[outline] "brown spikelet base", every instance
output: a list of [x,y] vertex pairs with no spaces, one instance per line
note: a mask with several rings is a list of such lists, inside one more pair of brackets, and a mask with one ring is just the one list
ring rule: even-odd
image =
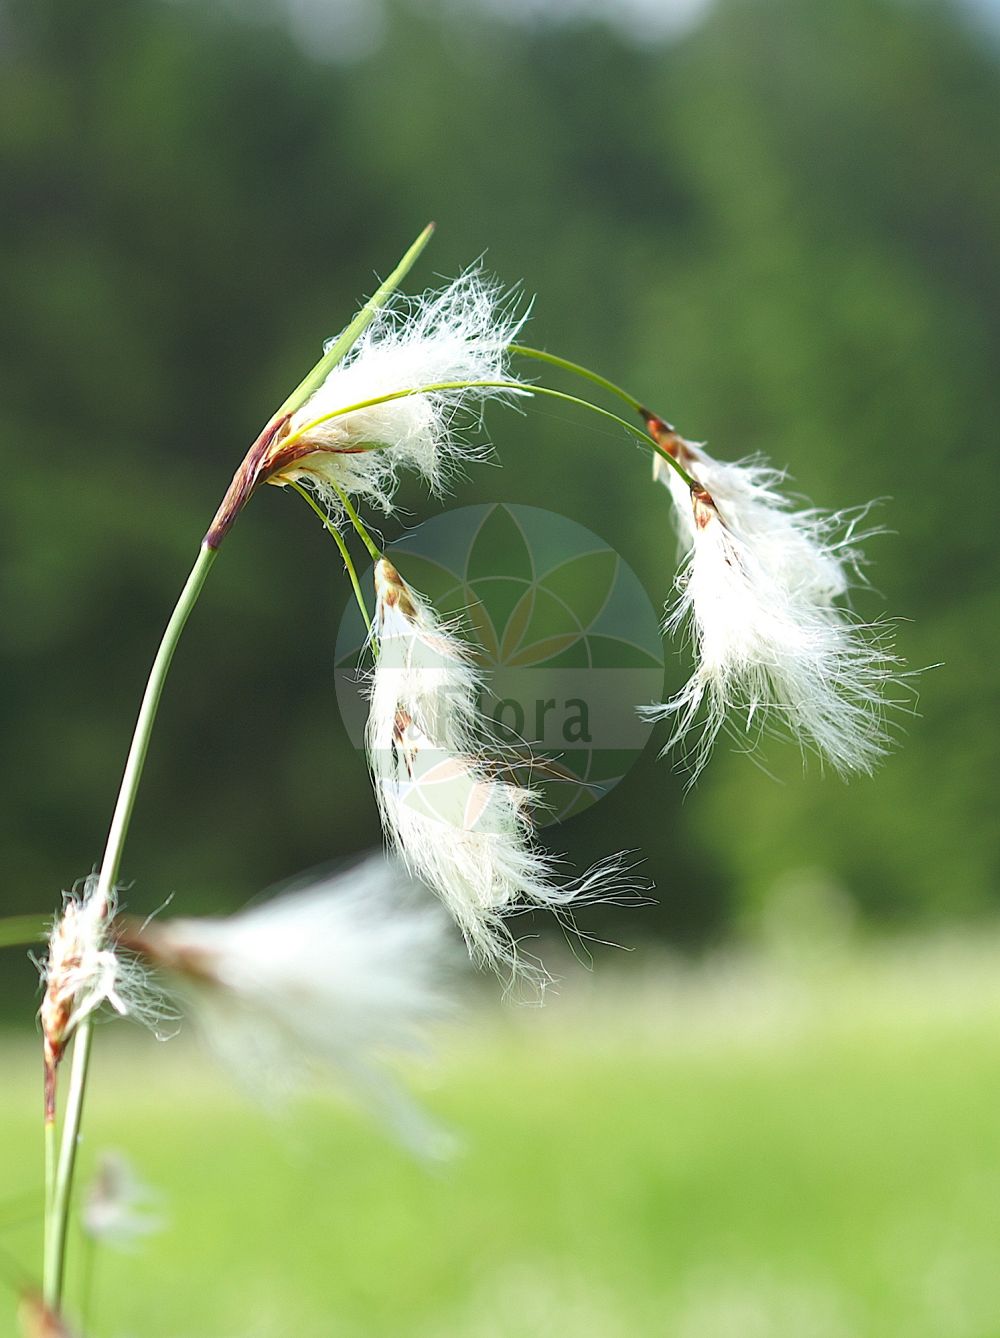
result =
[[687,442],[672,425],[643,406],[638,412],[649,435],[660,449],[686,467],[691,461],[692,455]]
[[60,1318],[43,1301],[36,1293],[27,1293],[22,1296],[18,1314],[21,1333],[24,1338],[74,1338],[73,1333]]
[[287,431],[290,415],[286,415],[268,423],[246,454],[229,487],[207,532],[203,542],[208,548],[217,549],[239,514],[260,482],[265,478],[271,466],[272,454],[276,444]]

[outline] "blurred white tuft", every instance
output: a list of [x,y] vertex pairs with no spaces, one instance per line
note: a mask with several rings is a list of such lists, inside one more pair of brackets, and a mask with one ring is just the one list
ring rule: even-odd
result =
[[254,1094],[267,1101],[307,1088],[332,1068],[402,1140],[424,1154],[443,1154],[449,1141],[405,1096],[383,1064],[393,1052],[419,1048],[431,1021],[451,1010],[448,988],[450,947],[446,920],[393,863],[373,855],[350,870],[304,886],[225,918],[191,918],[156,922],[131,935],[130,943],[170,976],[212,1045]]
[[85,1190],[81,1221],[84,1232],[93,1240],[124,1250],[134,1247],[138,1240],[162,1229],[165,1224],[162,1216],[150,1211],[159,1196],[137,1178],[128,1160],[120,1152],[106,1151],[101,1154],[94,1176]]

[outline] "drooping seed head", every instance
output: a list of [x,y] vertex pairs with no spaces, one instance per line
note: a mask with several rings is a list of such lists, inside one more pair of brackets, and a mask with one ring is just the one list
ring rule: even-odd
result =
[[370,709],[365,740],[385,835],[411,871],[438,895],[461,929],[474,959],[502,971],[545,979],[544,972],[523,961],[508,925],[509,918],[531,908],[550,909],[567,920],[572,906],[588,901],[619,899],[635,891],[625,883],[623,861],[617,856],[596,865],[579,879],[562,882],[555,877],[557,860],[536,843],[530,812],[535,794],[513,780],[506,753],[479,708],[481,685],[469,645],[405,581],[390,561],[382,558],[375,570],[376,608],[372,631],[379,639],[379,653],[370,688]]

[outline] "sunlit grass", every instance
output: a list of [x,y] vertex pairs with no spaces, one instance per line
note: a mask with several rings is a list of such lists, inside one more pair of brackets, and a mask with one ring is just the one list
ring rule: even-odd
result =
[[[277,1121],[245,1104],[186,1042],[157,1046],[119,1025],[98,1033],[83,1167],[106,1145],[123,1149],[145,1180],[162,1188],[170,1228],[133,1254],[101,1257],[93,1338],[333,1338],[618,1338],[627,1335],[727,1338],[994,1338],[1000,1321],[1000,942],[986,939],[854,951],[804,965],[733,958],[693,969],[629,961],[630,975],[577,979],[545,1009],[470,1016],[436,1070],[425,1100],[465,1138],[465,1153],[442,1170],[419,1167],[346,1107],[319,1102]],[[3,1048],[4,1195],[13,1218],[40,1182],[39,1076],[33,1036],[11,1036]],[[37,1259],[38,1220],[1,1233],[6,1249],[28,1266]],[[13,1302],[3,1297],[2,1332],[12,1331]]]

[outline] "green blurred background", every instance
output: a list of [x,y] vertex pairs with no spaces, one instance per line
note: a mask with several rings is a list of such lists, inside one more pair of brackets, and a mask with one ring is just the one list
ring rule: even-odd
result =
[[[998,896],[997,542],[1000,309],[1000,6],[894,0],[653,0],[604,4],[392,0],[4,0],[0,5],[0,284],[7,349],[0,365],[0,616],[3,628],[0,911],[45,910],[99,859],[141,688],[165,618],[230,475],[261,423],[429,217],[440,226],[409,287],[452,276],[482,252],[494,273],[536,297],[530,340],[605,371],[724,458],[764,451],[821,507],[884,499],[862,615],[899,617],[898,649],[923,675],[917,717],[899,716],[900,745],[875,778],[845,785],[784,747],[767,748],[768,775],[722,746],[693,791],[652,746],[610,798],[545,837],[579,865],[621,845],[640,847],[658,890],[655,908],[587,912],[584,926],[623,943],[704,949],[794,929],[804,942],[850,925],[910,932],[993,923]],[[332,681],[336,628],[349,596],[330,543],[294,497],[265,489],[229,537],[172,669],[124,864],[132,908],[150,911],[174,891],[183,910],[232,908],[274,881],[380,840],[368,779],[339,722]],[[503,469],[477,468],[446,506],[496,500],[543,505],[581,522],[618,548],[659,606],[671,587],[674,551],[664,497],[648,485],[646,460],[589,419],[545,405],[521,418],[494,407],[487,420]],[[0,990],[26,1032],[35,974],[21,953],[4,954]],[[400,498],[413,517],[442,509],[408,486]],[[686,655],[669,649],[667,689],[684,681]],[[932,1052],[914,1057],[910,1101]],[[996,1080],[987,1059],[973,1102]]]

